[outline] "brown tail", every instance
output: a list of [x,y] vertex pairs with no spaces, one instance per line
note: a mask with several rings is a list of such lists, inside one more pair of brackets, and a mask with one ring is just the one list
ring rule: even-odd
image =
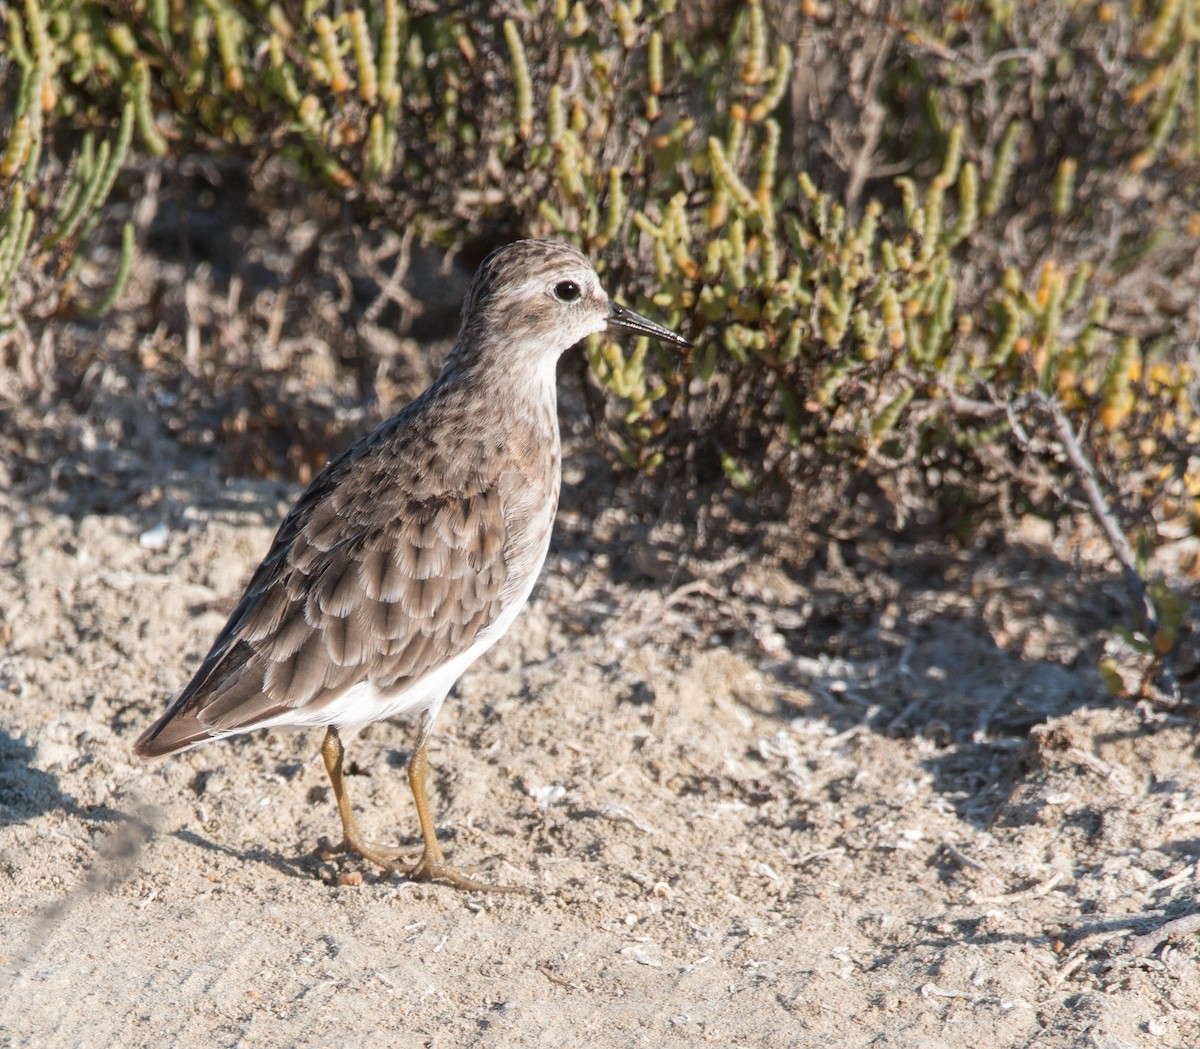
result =
[[134,743],[134,754],[143,759],[147,759],[162,756],[194,746],[213,738],[212,732],[192,713],[175,713],[172,706]]

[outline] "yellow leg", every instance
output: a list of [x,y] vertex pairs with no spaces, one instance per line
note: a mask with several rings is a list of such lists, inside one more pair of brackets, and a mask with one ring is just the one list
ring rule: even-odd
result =
[[427,793],[428,751],[428,736],[424,730],[408,764],[408,777],[419,819],[424,845],[422,856],[407,874],[415,880],[443,880],[459,888],[472,891],[507,892],[525,892],[523,888],[483,883],[472,878],[463,871],[447,864],[437,838],[430,811]]
[[[439,844],[430,811],[426,786],[428,767],[428,732],[425,728],[408,764],[408,777],[417,811],[424,845],[421,858],[406,871],[413,880],[442,880],[467,891],[524,892],[522,888],[488,884],[475,880],[459,869],[447,864]],[[323,742],[321,752],[338,807],[343,829],[343,840],[338,846],[322,851],[327,856],[353,851],[386,870],[398,871],[406,869],[396,861],[403,855],[402,851],[367,841],[361,834],[346,789],[344,773],[344,748],[336,729],[330,725]]]
[[365,840],[361,834],[346,789],[343,770],[344,748],[336,729],[331,725],[327,730],[321,751],[324,762],[335,796],[343,828],[343,840],[338,846],[323,851],[327,856],[350,851],[356,852],[369,861],[389,870],[401,869],[396,862],[403,852]]

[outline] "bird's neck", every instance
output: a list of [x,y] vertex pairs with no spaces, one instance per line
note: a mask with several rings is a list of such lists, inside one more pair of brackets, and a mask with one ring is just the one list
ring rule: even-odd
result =
[[511,355],[513,366],[506,368],[497,360],[457,358],[452,354],[429,393],[437,399],[468,405],[473,422],[486,420],[489,431],[503,433],[508,445],[526,448],[531,454],[536,450],[557,463],[561,455],[557,410],[556,359],[553,355],[517,352]]
[[436,384],[451,389],[470,388],[473,400],[485,411],[490,409],[506,415],[543,415],[548,410],[550,416],[556,419],[558,354],[547,351],[541,340],[515,338],[507,342],[494,338],[482,341],[471,338],[470,333],[464,332],[450,353]]

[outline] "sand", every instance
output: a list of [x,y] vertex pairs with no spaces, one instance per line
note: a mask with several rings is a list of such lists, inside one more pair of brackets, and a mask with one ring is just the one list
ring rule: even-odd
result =
[[[1134,938],[1196,911],[1200,786],[1193,721],[1108,697],[1095,666],[1125,599],[1100,554],[1075,564],[1077,545],[1040,526],[1000,551],[896,540],[804,564],[742,558],[655,579],[629,568],[631,549],[669,566],[679,547],[617,505],[571,492],[543,580],[515,629],[465,677],[441,717],[431,751],[434,816],[449,857],[527,894],[472,894],[380,873],[356,857],[321,858],[320,841],[339,837],[315,733],[255,734],[142,766],[130,744],[195,668],[297,489],[269,481],[220,481],[212,460],[168,445],[126,447],[101,435],[62,459],[42,463],[0,496],[0,1032],[4,1046],[527,1046],[1100,1047],[1200,1045],[1200,947],[1195,932]],[[353,797],[369,835],[415,846],[417,827],[403,772],[412,736],[404,725],[376,724],[348,744]]]

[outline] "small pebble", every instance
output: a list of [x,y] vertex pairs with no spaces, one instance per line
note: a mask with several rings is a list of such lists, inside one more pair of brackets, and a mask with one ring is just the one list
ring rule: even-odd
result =
[[363,876],[361,872],[355,871],[339,874],[337,878],[337,885],[342,886],[357,887],[362,885],[363,881]]
[[150,550],[162,550],[167,544],[170,533],[169,529],[165,522],[161,521],[152,527],[144,531],[139,535],[138,542],[141,547]]

